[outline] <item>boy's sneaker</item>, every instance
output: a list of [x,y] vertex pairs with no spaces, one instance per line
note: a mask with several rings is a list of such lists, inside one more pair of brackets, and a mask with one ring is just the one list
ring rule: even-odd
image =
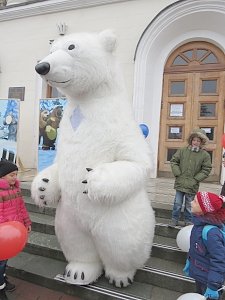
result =
[[178,221],[174,219],[172,219],[168,225],[168,227],[176,227],[178,225]]
[[6,285],[5,287],[5,291],[10,292],[14,291],[16,288],[17,287],[13,284],[9,282],[7,277],[5,277],[5,281]]

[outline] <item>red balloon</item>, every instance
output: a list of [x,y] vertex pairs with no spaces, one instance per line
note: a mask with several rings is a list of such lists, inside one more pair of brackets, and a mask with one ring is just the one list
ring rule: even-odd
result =
[[0,226],[0,260],[4,260],[12,257],[17,255],[20,251],[21,252],[27,242],[28,234],[26,227],[20,222],[15,221],[11,221],[9,222],[1,223]]
[[223,134],[222,139],[222,145],[225,150],[225,134]]

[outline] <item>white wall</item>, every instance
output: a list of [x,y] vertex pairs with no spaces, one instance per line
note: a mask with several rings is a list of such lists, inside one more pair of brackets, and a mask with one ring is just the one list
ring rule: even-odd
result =
[[[44,57],[49,52],[49,40],[58,38],[56,23],[65,22],[68,26],[68,33],[83,31],[99,31],[108,28],[114,28],[118,36],[119,44],[117,54],[122,65],[127,85],[129,98],[132,102],[134,68],[133,59],[137,43],[146,27],[157,14],[168,5],[176,1],[168,0],[140,0],[118,1],[112,4],[69,10],[51,13],[50,6],[56,3],[59,11],[59,5],[62,1],[68,5],[69,1],[51,0],[19,7],[13,7],[0,11],[0,38],[1,42],[0,53],[0,65],[1,69],[0,78],[0,98],[7,98],[9,87],[25,86],[25,99],[20,106],[20,122],[18,141],[18,154],[26,168],[36,168],[37,164],[38,117],[38,100],[42,93],[42,88],[34,69],[36,62]],[[80,1],[74,0],[73,3]]]

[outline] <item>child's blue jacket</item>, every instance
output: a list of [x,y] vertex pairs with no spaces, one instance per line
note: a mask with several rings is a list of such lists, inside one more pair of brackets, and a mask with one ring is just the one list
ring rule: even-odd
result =
[[191,233],[190,242],[190,249],[188,254],[188,258],[190,262],[190,267],[189,272],[190,276],[196,280],[205,284],[210,288],[216,290],[222,286],[225,280],[225,241],[224,237],[219,228],[222,229],[222,225],[216,225],[217,227],[213,228],[208,231],[207,237],[207,241],[203,242],[202,235],[202,231],[205,225],[215,225],[202,217],[193,217],[193,221],[194,225]]

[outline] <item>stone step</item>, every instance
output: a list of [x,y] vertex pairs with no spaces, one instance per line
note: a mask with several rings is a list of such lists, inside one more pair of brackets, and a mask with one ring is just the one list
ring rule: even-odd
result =
[[70,295],[77,296],[87,300],[96,299],[102,300],[106,299],[110,299],[144,300],[151,299],[151,287],[143,283],[136,282],[130,287],[126,289],[122,289],[116,288],[108,284],[104,277],[98,280],[98,282],[94,284],[86,286],[80,286],[70,285],[58,280],[54,279],[56,275],[63,273],[66,263],[60,261],[38,255],[33,255],[28,253],[22,252],[16,257],[9,260],[9,269],[8,271],[9,275],[17,277],[46,287],[52,289],[60,291]]
[[[156,285],[154,281],[157,273],[162,275],[157,275],[160,279],[164,278],[166,284],[160,287],[169,288],[166,282],[174,281],[174,287],[178,286],[177,285],[176,281],[186,277],[182,276],[182,271],[186,258],[186,253],[185,253],[177,248],[173,239],[167,238],[167,245],[160,244],[164,241],[162,237],[157,237],[157,240],[159,243],[154,243],[151,256],[147,262],[145,268],[138,270],[136,277],[137,281],[143,282],[142,276],[144,279],[144,283]],[[58,242],[56,236],[37,232],[32,232],[29,236],[29,240],[24,250],[24,252],[30,253],[32,255],[37,255],[53,259],[58,260],[65,263],[65,259]],[[179,286],[180,289],[176,291],[181,291],[185,290],[186,281],[183,281]],[[170,281],[167,281],[166,277],[171,277]],[[177,279],[175,273],[179,275]],[[173,274],[171,276],[168,274]]]
[[[107,284],[110,291],[105,292],[108,298],[103,299],[145,299],[157,300],[162,299],[175,300],[181,294],[194,291],[194,281],[182,275],[182,271],[186,258],[186,253],[177,248],[175,239],[181,227],[172,228],[168,227],[168,223],[171,217],[171,212],[172,206],[167,204],[163,205],[158,205],[158,203],[153,203],[157,222],[155,232],[154,243],[152,249],[151,257],[144,268],[138,270],[135,276],[135,281],[132,287],[135,296],[129,294],[130,298],[126,295],[115,296],[111,291],[113,287],[107,283],[105,279],[101,278],[94,286],[104,283]],[[65,259],[55,235],[54,226],[55,206],[42,208],[36,207],[28,192],[24,199],[32,220],[32,231],[29,236],[29,240],[24,250],[20,255],[26,255],[29,257],[35,257],[39,259],[41,264],[43,263],[42,258],[46,259],[55,260],[54,264],[66,264]],[[28,277],[34,279],[33,283],[38,283],[45,286],[42,281],[49,283],[47,287],[57,289],[59,282],[52,279],[53,277],[46,279],[44,271],[42,275],[36,274],[32,274],[18,267],[12,267],[13,272],[12,276],[17,276],[26,280]],[[139,286],[143,287],[143,291],[147,285],[147,291],[151,291],[151,295],[148,294],[146,298],[137,293]],[[90,299],[101,299],[102,295],[100,290],[100,296],[97,294],[96,289],[92,290],[92,286],[87,286],[91,288],[91,294]],[[85,288],[72,286],[76,291],[76,296],[82,296],[79,291]],[[66,292],[68,286],[71,294],[71,285],[63,283]],[[85,299],[89,299],[87,295],[90,291],[84,290]],[[63,272],[62,267],[58,272]],[[45,264],[39,268],[46,267]],[[33,269],[36,271],[36,267]]]
[[[193,281],[184,276],[178,275],[174,272],[160,271],[154,267],[146,267],[137,272],[134,283],[130,286],[126,288],[120,289],[110,285],[103,275],[96,283],[86,286],[80,286],[70,285],[54,279],[57,274],[62,274],[67,263],[50,258],[23,252],[18,255],[8,261],[8,267],[9,265],[8,274],[34,283],[72,295],[81,297],[86,300],[92,299],[105,300],[110,299],[145,300],[149,299],[154,300],[175,300],[182,294],[194,290],[194,285]],[[155,283],[153,285],[148,283],[150,277],[152,277],[151,281]],[[176,286],[178,291],[171,290]],[[172,287],[168,290],[166,286]]]
[[[27,209],[31,212],[33,212],[45,214],[53,216],[55,215],[56,205],[54,205],[43,207],[41,208],[36,205],[29,195],[24,195],[24,199],[26,204]],[[163,204],[154,202],[153,201],[152,206],[155,212],[156,217],[166,218],[170,219],[171,217],[172,205],[168,204]]]
[[[55,234],[54,225],[54,215],[43,213],[39,211],[38,212],[30,211],[29,210],[29,214],[32,221],[32,230],[35,231],[51,234]],[[168,225],[170,221],[170,219],[156,217],[156,222],[155,234],[158,235],[167,237],[176,238],[177,234],[182,227],[178,226],[174,228],[168,227]]]
[[[152,256],[163,258],[163,257],[168,260],[174,260],[178,262],[184,262],[185,260],[186,254],[181,251],[177,248],[176,241],[176,237],[181,227],[171,228],[167,226],[169,220],[157,218],[158,223],[156,225],[155,231],[154,244],[152,250]],[[47,235],[55,235],[54,226],[54,217],[47,215],[38,213],[30,212],[30,216],[32,221],[32,232],[30,235],[30,240],[27,246],[27,251],[36,251],[35,254],[39,251],[43,252],[43,255],[53,254],[54,251],[56,257],[61,257],[57,250],[58,249],[53,249],[47,247],[45,241],[42,248],[39,247],[42,245],[42,240],[52,241],[53,245],[55,244],[56,237],[52,237]],[[37,239],[41,239],[37,245],[36,241]],[[43,233],[47,234],[45,239],[44,237],[46,236],[39,233]],[[45,248],[47,253],[44,253]]]
[[[54,245],[57,245],[60,250],[56,237],[50,237],[55,234],[54,227],[54,217],[48,215],[31,212],[30,215],[32,222],[32,232],[29,237],[29,242],[26,249],[29,251],[44,251],[43,248],[52,255],[53,255],[52,251],[55,250],[56,251],[55,255],[61,257]],[[156,219],[161,222],[156,224],[155,232],[154,243],[152,250],[152,255],[158,257],[163,257],[168,260],[175,260],[178,262],[185,262],[185,253],[181,252],[177,247],[176,242],[176,237],[181,227],[171,228],[167,226],[168,220],[164,219]],[[51,242],[53,246],[53,250],[47,247],[51,246]],[[42,250],[40,249],[40,245],[43,245]],[[43,254],[48,256],[48,253]]]
[[[169,178],[149,178],[147,184],[147,190],[149,197],[150,200],[158,204],[161,203],[167,204],[169,203],[173,203],[174,195],[175,195],[174,184],[174,177],[173,179]],[[202,191],[207,191],[219,194],[221,190],[221,184],[217,183],[205,182],[201,182],[200,185],[199,190]],[[31,182],[21,182],[21,188],[23,192],[24,195],[30,196],[30,192]]]
[[24,202],[25,200],[26,207],[29,212],[31,212],[43,214],[51,216],[55,216],[56,206],[52,205],[52,206],[41,207],[43,208],[37,206],[34,202],[29,195],[25,195],[24,198]]
[[[39,254],[48,257],[52,257],[61,260],[65,260],[59,244],[55,235],[38,232],[32,231],[29,235],[28,243],[25,248],[25,251],[35,254]],[[155,235],[154,240],[151,256],[153,257],[162,258],[169,261],[173,261],[184,264],[186,259],[186,253],[179,249],[176,244],[176,240],[172,238],[164,237]]]
[[[38,207],[33,201],[30,196],[24,196],[24,198],[28,211],[32,213],[36,213],[51,216],[55,216],[56,206],[52,205],[52,206],[41,207],[43,208]],[[153,204],[153,210],[154,208],[156,218],[158,219],[160,218],[162,223],[168,224],[169,220],[171,220],[172,206],[172,205],[165,204],[165,205],[154,203]],[[180,225],[183,225],[183,212],[181,212],[181,220]]]
[[54,235],[55,234],[54,221],[54,216],[43,214],[41,213],[29,212],[29,215],[32,222],[32,231],[33,231],[50,234]]

